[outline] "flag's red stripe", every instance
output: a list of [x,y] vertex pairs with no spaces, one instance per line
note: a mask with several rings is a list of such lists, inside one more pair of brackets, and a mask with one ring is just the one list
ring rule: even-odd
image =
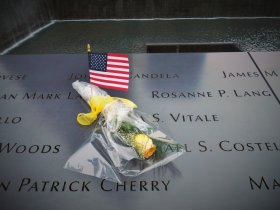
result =
[[122,74],[125,75],[129,75],[129,72],[125,72],[116,70],[107,70],[107,72],[114,73]]
[[112,64],[107,64],[107,67],[113,67],[118,68],[129,69],[129,66],[124,66]]
[[127,80],[127,82],[121,82],[117,81],[107,80],[96,78],[90,78],[91,81],[96,81],[109,83],[114,84],[124,85],[128,85],[128,81],[130,80]]
[[118,54],[112,53],[108,53],[108,56],[114,56],[119,57],[128,58],[128,55],[126,54]]
[[111,89],[115,90],[128,91],[128,88],[124,88],[109,86],[97,84],[94,83],[94,81],[91,81],[90,83],[97,86],[104,88]]
[[[130,79],[127,77],[117,76],[107,75],[105,76],[109,78],[122,79]],[[103,76],[104,78],[104,75],[94,73],[90,72],[90,75],[97,76]]]
[[124,63],[128,64],[129,62],[124,60],[110,59],[108,59],[107,62],[113,62]]

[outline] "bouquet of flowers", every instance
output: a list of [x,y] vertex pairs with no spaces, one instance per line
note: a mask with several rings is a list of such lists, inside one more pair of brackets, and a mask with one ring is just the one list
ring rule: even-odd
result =
[[88,83],[77,81],[73,83],[73,87],[89,105],[91,108],[91,112],[86,114],[82,113],[77,115],[77,121],[82,125],[89,125],[93,123],[92,133],[89,138],[68,160],[65,165],[66,169],[74,170],[78,172],[121,183],[123,178],[128,176],[133,177],[141,174],[156,167],[164,165],[172,161],[183,153],[183,147],[170,138],[164,133],[160,129],[158,125],[152,121],[152,117],[145,113],[139,111],[134,103],[127,99],[112,97],[102,90],[95,86]]

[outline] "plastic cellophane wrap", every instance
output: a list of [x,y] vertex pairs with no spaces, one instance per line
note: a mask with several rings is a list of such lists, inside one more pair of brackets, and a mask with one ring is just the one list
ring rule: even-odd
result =
[[65,168],[85,174],[120,183],[126,177],[134,177],[157,167],[162,166],[172,161],[183,153],[183,148],[159,129],[159,125],[154,122],[152,117],[145,113],[141,112],[126,101],[126,99],[112,98],[104,91],[93,85],[83,82],[77,81],[73,83],[73,88],[80,94],[82,98],[90,104],[90,100],[95,98],[110,99],[102,109],[101,113],[97,117],[93,125],[93,129],[89,139],[69,158],[65,165]]

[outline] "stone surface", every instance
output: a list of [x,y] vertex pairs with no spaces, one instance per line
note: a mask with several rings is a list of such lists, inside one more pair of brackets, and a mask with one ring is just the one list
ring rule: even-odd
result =
[[280,19],[196,19],[174,20],[138,20],[116,21],[90,21],[58,22],[42,31],[32,38],[10,52],[10,54],[64,53],[82,53],[86,51],[85,48],[86,43],[91,43],[94,51],[134,53],[141,53],[146,52],[146,44],[153,43],[221,43],[233,43],[242,51],[275,51],[280,50],[280,28],[278,27]]
[[0,2],[0,37],[1,41],[0,46],[1,51],[15,43],[37,29],[53,20],[100,19],[117,18],[115,19],[130,18],[176,18],[219,17],[279,17],[280,13],[279,1],[275,0],[268,1],[262,0],[231,0],[227,1],[213,0],[176,0],[172,1],[166,0],[145,0],[141,1],[135,0],[98,0],[94,1],[86,0],[82,0],[78,1],[74,0],[65,1],[55,0],[4,0]]
[[[279,209],[280,171],[279,167],[280,133],[279,127],[280,119],[279,104],[265,80],[265,78],[279,96],[279,53],[252,53],[256,63],[261,63],[258,70],[248,53],[235,53],[130,54],[131,73],[130,88],[128,92],[108,91],[109,95],[127,98],[135,102],[140,110],[152,115],[152,119],[156,122],[178,142],[184,145],[187,152],[170,164],[145,173],[134,178],[127,178],[124,186],[64,169],[63,166],[67,160],[91,135],[92,127],[79,126],[76,121],[77,112],[88,112],[88,107],[76,94],[70,84],[77,79],[88,81],[87,55],[6,55],[0,57],[0,170],[0,208],[7,210],[17,209],[32,210],[59,210],[63,209],[74,210],[81,209],[85,210],[100,209],[116,210],[131,209],[140,210],[150,208],[163,210],[178,209],[256,210]],[[140,188],[141,184],[146,183],[146,188]],[[163,183],[170,183],[165,188]],[[157,188],[151,187],[157,183]],[[261,70],[265,76],[261,76]]]

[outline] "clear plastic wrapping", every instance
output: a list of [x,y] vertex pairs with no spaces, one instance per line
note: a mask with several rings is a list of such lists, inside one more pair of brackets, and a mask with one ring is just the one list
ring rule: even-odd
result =
[[[116,99],[106,105],[94,124],[92,133],[90,137],[68,160],[65,165],[65,168],[85,174],[94,176],[116,182],[122,182],[123,178],[136,176],[155,168],[167,164],[182,154],[183,150],[182,146],[178,144],[161,131],[158,125],[152,121],[152,117],[135,109],[129,107],[121,100]],[[87,102],[91,97],[100,96],[109,96],[106,92],[94,86],[87,83],[77,81],[72,84],[74,88]]]

